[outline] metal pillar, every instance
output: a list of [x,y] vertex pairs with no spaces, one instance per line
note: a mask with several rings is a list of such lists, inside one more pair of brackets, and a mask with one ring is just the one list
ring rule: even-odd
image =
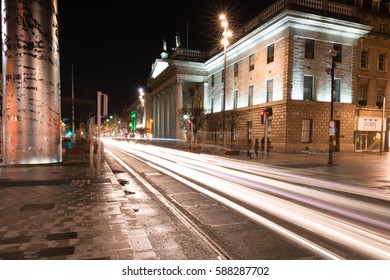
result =
[[[338,52],[332,49],[330,52],[331,58],[331,91],[330,112],[330,125],[334,126],[334,91],[335,87],[334,83],[335,83],[334,79],[335,63],[335,56],[336,58]],[[333,144],[334,132],[335,128],[334,127],[329,129],[329,151],[328,156],[329,154],[328,161],[328,165],[333,165]]]
[[3,0],[1,5],[2,25],[3,93],[3,155],[5,164],[30,164],[62,162],[61,134],[61,114],[59,56],[57,6],[57,0],[25,1]]

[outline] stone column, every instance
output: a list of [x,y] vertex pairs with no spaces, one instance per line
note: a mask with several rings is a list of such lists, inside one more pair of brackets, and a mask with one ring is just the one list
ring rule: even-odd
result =
[[3,90],[3,155],[5,164],[30,164],[62,162],[62,155],[60,122],[61,118],[60,81],[57,6],[57,0],[35,0],[27,1],[3,0],[1,5],[2,25]]
[[152,110],[152,119],[153,121],[151,125],[151,131],[154,139],[157,136],[156,131],[157,131],[156,128],[157,114],[156,116],[157,109],[155,108],[157,108],[156,104],[157,100],[156,95],[153,95],[152,98],[153,109]]
[[202,94],[203,98],[203,103],[202,105],[205,110],[209,110],[210,106],[208,102],[208,84],[209,83],[205,82],[203,84],[203,90]]
[[155,101],[156,103],[156,111],[155,116],[156,114],[155,121],[155,133],[157,138],[161,138],[161,128],[160,130],[161,124],[161,120],[160,116],[161,116],[160,110],[161,96],[162,95],[158,94],[157,93]]
[[170,138],[176,138],[176,121],[177,115],[176,108],[175,103],[176,105],[176,94],[174,90],[172,89],[170,93],[170,102],[171,106],[170,107],[170,124],[171,122],[170,131]]
[[160,137],[165,138],[166,138],[166,131],[165,129],[166,125],[165,108],[165,102],[166,104],[165,95],[165,91],[162,91],[160,97]]
[[183,104],[183,81],[179,80],[177,80],[176,85],[176,102],[175,106],[176,124],[176,139],[180,139],[184,138],[182,137],[181,122],[179,114],[179,112],[182,108]]

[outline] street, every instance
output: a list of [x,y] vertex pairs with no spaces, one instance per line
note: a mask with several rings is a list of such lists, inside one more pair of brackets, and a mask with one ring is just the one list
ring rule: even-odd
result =
[[[277,168],[211,155],[191,153],[149,145],[129,143],[125,141],[106,141],[105,146],[108,150],[106,156],[111,166],[114,158],[122,167],[115,168],[133,172],[132,179],[139,182],[144,181],[156,190],[157,197],[162,196],[194,222],[196,226],[214,247],[220,248],[215,253],[220,257],[224,254],[226,258],[244,259],[389,259],[390,244],[388,233],[390,229],[390,215],[389,198],[387,194],[375,188],[365,188],[344,183],[319,179],[302,175],[285,168]],[[146,207],[140,207],[138,215],[145,215]],[[169,259],[175,256],[168,254],[164,256]],[[140,192],[140,188],[134,195]],[[213,258],[212,254],[207,258]]]

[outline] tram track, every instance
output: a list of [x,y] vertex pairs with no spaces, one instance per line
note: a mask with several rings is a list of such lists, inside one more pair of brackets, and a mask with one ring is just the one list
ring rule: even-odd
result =
[[[299,235],[284,227],[279,225],[244,207],[224,197],[201,186],[163,167],[147,161],[137,156],[121,150],[115,147],[116,151],[122,152],[122,155],[129,156],[148,165],[159,172],[166,174],[181,183],[207,196],[244,216],[258,224],[267,228],[311,252],[315,257],[313,258],[326,259],[343,259],[344,257],[333,252]],[[188,217],[188,213],[183,213],[175,204],[170,201],[160,192],[139,174],[121,159],[108,149],[109,154],[119,163],[156,197],[164,205],[189,229],[209,246],[213,251],[217,253],[219,259],[232,259],[232,256],[220,245],[195,223]]]
[[[213,251],[218,255],[218,259],[223,260],[228,260],[232,259],[226,251],[216,242],[181,211],[171,202],[167,199],[154,187],[146,180],[127,164],[117,156],[109,150],[107,150],[110,155],[123,167],[133,176],[145,187],[166,207],[194,234],[198,237]],[[141,161],[147,164],[149,164],[138,157],[137,160]]]

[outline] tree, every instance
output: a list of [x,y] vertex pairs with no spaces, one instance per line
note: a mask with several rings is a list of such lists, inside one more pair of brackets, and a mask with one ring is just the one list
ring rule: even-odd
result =
[[221,128],[222,123],[221,116],[220,114],[212,113],[211,113],[207,115],[207,127],[208,131],[212,132],[212,140],[217,141],[217,130],[218,132]]
[[192,121],[193,125],[193,135],[195,139],[196,134],[205,127],[207,120],[208,115],[206,115],[204,109],[202,108],[183,108],[179,110],[179,117],[183,119],[183,122],[186,118],[188,118]]
[[234,110],[230,110],[225,112],[225,122],[230,129],[231,137],[231,144],[233,148],[234,135],[234,132],[238,126],[241,121],[243,117],[243,111]]

